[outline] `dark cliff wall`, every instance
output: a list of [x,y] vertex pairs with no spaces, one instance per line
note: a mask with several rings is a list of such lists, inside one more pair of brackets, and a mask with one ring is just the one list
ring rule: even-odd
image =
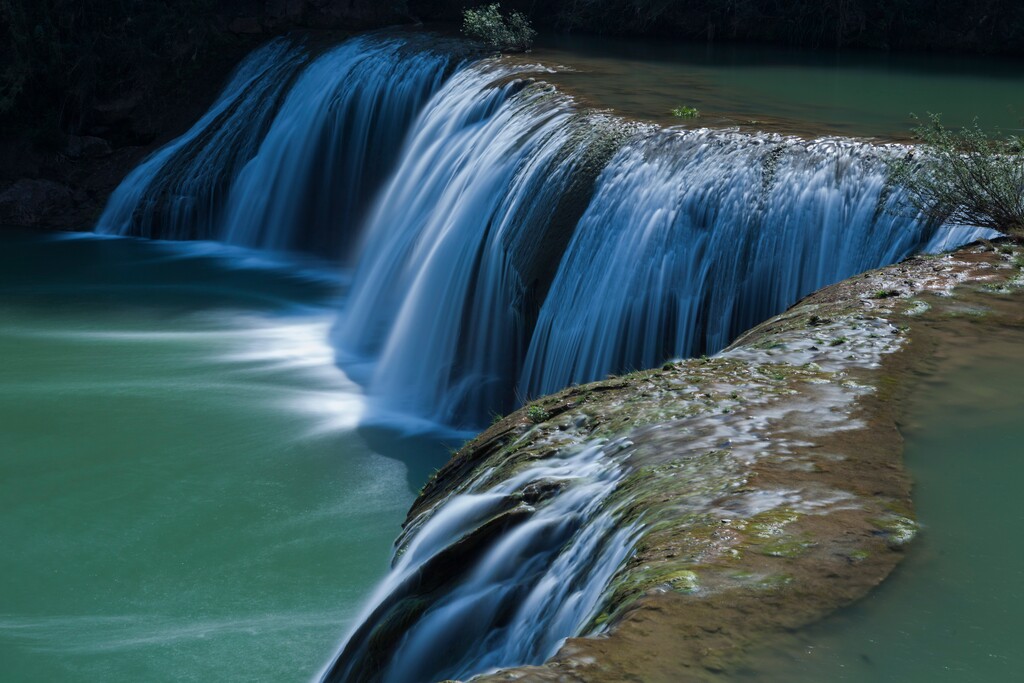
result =
[[294,30],[361,30],[410,21],[405,0],[0,0],[0,225],[87,228],[120,178],[153,147],[182,132],[209,106],[231,69],[247,52],[270,37]]
[[[604,34],[653,36],[694,40],[767,42],[823,48],[856,47],[890,50],[920,50],[1024,55],[1024,4],[1018,0],[546,0],[503,0],[502,6],[527,12],[538,24],[552,29]],[[464,5],[487,4],[494,0],[408,0],[411,11],[427,20],[457,20]]]

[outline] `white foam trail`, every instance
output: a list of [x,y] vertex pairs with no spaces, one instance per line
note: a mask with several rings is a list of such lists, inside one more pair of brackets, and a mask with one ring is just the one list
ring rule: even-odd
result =
[[[323,677],[324,681],[379,681],[393,683],[464,678],[491,669],[520,664],[539,664],[554,654],[567,637],[582,633],[594,617],[611,579],[630,552],[636,529],[618,524],[616,509],[607,502],[624,475],[621,459],[608,454],[621,449],[595,443],[570,456],[540,460],[505,480],[492,482],[485,471],[466,490],[443,501],[410,535],[392,570],[375,593],[361,621]],[[475,555],[455,558],[457,576],[420,597],[423,568],[453,549],[509,506],[509,498],[536,484],[556,487],[550,497],[524,509],[527,518],[491,539]],[[389,632],[413,604],[428,597],[430,602],[395,633]],[[387,647],[387,660],[382,666],[375,660],[381,647]]]

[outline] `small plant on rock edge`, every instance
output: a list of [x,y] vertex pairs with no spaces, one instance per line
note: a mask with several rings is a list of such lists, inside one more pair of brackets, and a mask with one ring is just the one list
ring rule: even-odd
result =
[[550,415],[545,409],[538,405],[531,405],[527,411],[527,416],[529,420],[535,424],[541,423],[549,419]]
[[698,109],[688,106],[680,106],[671,110],[672,115],[677,118],[682,118],[691,119],[700,117],[700,113]]
[[526,51],[531,47],[536,36],[536,32],[525,15],[517,11],[510,12],[507,16],[502,14],[500,4],[495,3],[481,7],[463,10],[462,33],[472,39],[477,40],[495,49],[505,51]]
[[1024,138],[1012,136],[1006,138],[989,136],[976,121],[958,131],[945,128],[938,114],[932,114],[927,121],[912,129],[920,145],[901,158],[889,162],[890,177],[893,183],[906,187],[911,205],[923,215],[937,222],[948,222],[994,229],[1020,239],[1024,236]]

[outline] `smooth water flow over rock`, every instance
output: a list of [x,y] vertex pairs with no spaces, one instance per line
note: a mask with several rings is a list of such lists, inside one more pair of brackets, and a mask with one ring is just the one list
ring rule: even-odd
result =
[[636,529],[616,524],[616,508],[607,501],[624,475],[624,469],[612,455],[626,445],[596,443],[571,456],[545,460],[504,478],[491,470],[414,521],[398,551],[391,574],[378,590],[362,623],[349,637],[340,654],[324,674],[323,681],[407,683],[461,678],[508,665],[539,664],[554,654],[566,637],[580,634],[591,623],[607,585],[629,552]]
[[398,166],[365,233],[366,245],[336,337],[343,361],[377,357],[376,367],[361,376],[380,407],[462,427],[483,425],[493,411],[506,412],[525,399],[620,372],[654,366],[670,358],[716,352],[744,330],[824,285],[947,242],[951,234],[908,213],[899,193],[887,187],[883,155],[890,152],[855,141],[830,139],[808,142],[795,138],[710,131],[662,130],[577,111],[571,100],[543,85],[508,81],[524,68],[484,62],[468,68],[436,94],[415,126]]
[[565,386],[723,348],[735,335],[822,286],[935,246],[951,235],[908,214],[898,192],[888,190],[882,155],[895,152],[848,140],[807,141],[783,136],[658,129],[579,109],[570,98],[533,79],[545,69],[493,58],[459,62],[429,38],[380,34],[353,39],[312,59],[307,49],[276,41],[258,51],[242,66],[212,110],[190,131],[145,162],[117,190],[99,224],[99,231],[178,239],[209,238],[277,250],[304,249],[339,259],[358,238],[354,286],[333,334],[340,361],[366,386],[377,418],[474,428],[526,400]]
[[[377,34],[354,39],[321,53],[279,40],[259,50],[240,68],[219,100],[194,128],[143,163],[116,191],[97,229],[107,233],[176,239],[212,239],[278,251],[306,250],[355,268],[331,336],[339,362],[367,389],[369,409],[388,421],[472,428],[542,393],[676,358],[718,351],[739,333],[825,285],[921,251],[971,240],[978,233],[926,223],[909,212],[898,189],[887,186],[884,155],[905,152],[837,138],[813,140],[725,131],[663,129],[588,110],[539,80],[545,69],[498,58],[461,60],[435,39]],[[617,529],[614,506],[607,505],[623,473],[621,458],[594,444],[581,452],[511,473],[487,472],[410,524],[391,572],[324,678],[330,681],[414,681],[468,676],[491,668],[543,662],[565,638],[588,630],[609,581],[630,550],[633,529]]]
[[357,358],[380,357],[368,380],[372,394],[381,398],[387,409],[421,415],[449,425],[478,417],[481,410],[511,408],[513,387],[540,302],[583,205],[580,200],[597,171],[593,160],[610,154],[609,135],[613,132],[609,120],[576,114],[552,89],[517,80],[517,70],[487,60],[460,73],[436,96],[416,126],[397,169],[366,229],[366,245],[337,337],[342,352]]
[[886,172],[875,148],[849,141],[824,140],[807,143],[798,140],[703,131],[693,132],[658,131],[631,141],[603,172],[593,199],[565,254],[531,341],[519,386],[524,395],[545,395],[573,383],[582,383],[626,370],[649,368],[669,359],[716,352],[745,330],[785,308],[808,293],[856,273],[900,260],[930,246],[934,229],[901,212],[900,197],[886,195]]
[[277,250],[303,250],[327,256],[342,256],[373,194],[388,171],[408,127],[421,105],[442,82],[452,60],[448,55],[425,49],[412,49],[408,40],[361,36],[312,58],[307,48],[278,39],[257,51],[240,67],[216,104],[191,130],[147,159],[117,188],[97,226],[99,232],[171,239],[215,239],[233,244]]

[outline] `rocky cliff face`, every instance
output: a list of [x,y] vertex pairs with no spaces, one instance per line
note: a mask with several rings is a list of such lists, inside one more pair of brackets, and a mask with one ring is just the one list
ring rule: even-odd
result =
[[227,21],[228,30],[240,33],[276,32],[298,28],[357,30],[367,29],[410,20],[406,0],[266,0],[262,2],[241,3],[233,12],[225,12],[224,17]]
[[[56,0],[45,7],[23,0],[0,10],[0,19],[18,16],[24,25],[10,22],[8,47],[0,51],[5,80],[21,73],[23,82],[7,84],[0,91],[16,98],[11,109],[0,108],[0,226],[45,229],[90,229],[109,195],[126,173],[155,148],[184,131],[209,106],[229,73],[247,52],[271,37],[295,31],[355,31],[411,22],[405,0],[232,0],[225,2],[195,1],[184,8],[196,14],[178,22],[175,18],[176,4],[157,0],[123,4],[120,15],[102,19],[104,12],[85,4]],[[138,64],[120,64],[131,60],[104,44],[115,34],[120,42],[146,44],[154,34],[160,37],[161,46],[152,46]],[[68,61],[94,65],[80,75],[70,76],[63,65]],[[38,58],[55,50],[62,56],[52,66]]]

